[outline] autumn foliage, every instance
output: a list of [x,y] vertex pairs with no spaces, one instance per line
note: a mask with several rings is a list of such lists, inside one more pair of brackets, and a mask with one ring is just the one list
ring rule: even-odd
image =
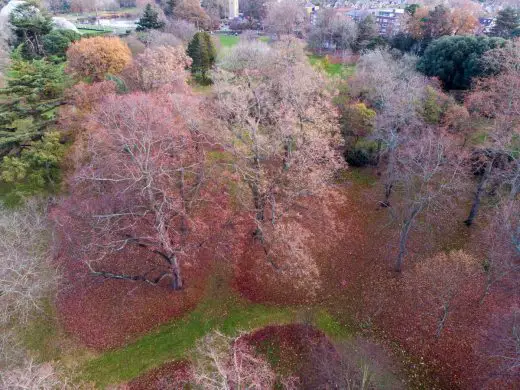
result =
[[124,75],[127,85],[145,91],[149,91],[158,89],[162,87],[167,87],[179,89],[185,87],[187,76],[186,70],[191,64],[191,59],[187,56],[183,46],[159,46],[154,48],[148,48],[136,57],[130,67],[125,71]]
[[72,44],[67,51],[68,71],[78,77],[90,78],[96,81],[100,81],[108,74],[118,74],[131,62],[131,53],[126,43],[115,37],[99,37],[86,38]]

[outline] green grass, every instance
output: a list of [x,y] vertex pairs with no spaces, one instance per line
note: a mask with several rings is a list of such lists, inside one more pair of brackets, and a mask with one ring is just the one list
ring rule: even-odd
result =
[[329,337],[335,340],[343,340],[348,339],[354,335],[355,331],[352,327],[342,324],[334,317],[330,313],[323,309],[321,309],[316,313],[313,321],[316,328],[320,329],[322,331]]
[[109,34],[111,32],[107,31],[99,31],[87,29],[78,28],[78,32],[84,37],[96,36]]
[[[173,360],[188,358],[197,341],[216,328],[228,335],[235,335],[243,331],[249,331],[273,324],[289,324],[297,321],[303,309],[288,307],[254,304],[238,296],[230,290],[226,277],[217,276],[210,281],[205,300],[193,311],[181,318],[164,325],[122,348],[106,352],[83,363],[78,372],[78,379],[94,383],[101,388],[133,379],[151,369]],[[312,317],[317,327],[333,338],[349,338],[352,334],[350,329],[342,326],[329,314],[324,310],[318,310]]]
[[336,76],[346,78],[351,76],[355,71],[355,65],[347,65],[339,63],[335,64],[336,63],[331,63],[327,61],[325,56],[313,55],[309,55],[309,59],[310,63],[314,66],[323,68],[326,73],[330,76]]
[[219,35],[219,39],[222,47],[225,48],[229,48],[234,46],[238,43],[240,39],[239,36],[229,35]]
[[362,168],[350,167],[347,169],[343,170],[338,173],[337,178],[337,182],[340,183],[352,182],[357,185],[361,187],[370,187],[376,185],[378,180],[370,168]]
[[81,379],[94,382],[98,386],[103,388],[109,385],[127,381],[138,376],[148,370],[169,361],[184,358],[195,345],[196,341],[212,330],[217,328],[227,334],[234,334],[241,330],[250,330],[270,324],[281,324],[290,323],[294,317],[294,310],[290,309],[248,304],[235,297],[222,302],[215,300],[206,301],[185,317],[163,326],[156,331],[148,334],[137,341],[123,348],[105,353],[98,357],[87,362],[82,369]]
[[19,336],[22,343],[32,354],[36,361],[43,362],[58,360],[62,352],[58,342],[59,337],[58,332],[58,328],[55,310],[49,300],[45,300],[42,304],[42,312],[24,328],[20,332]]

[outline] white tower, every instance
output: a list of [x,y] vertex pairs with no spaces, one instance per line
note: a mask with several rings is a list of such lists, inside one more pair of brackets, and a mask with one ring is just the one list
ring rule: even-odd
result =
[[228,0],[229,8],[229,10],[228,15],[229,19],[233,19],[239,16],[239,0]]

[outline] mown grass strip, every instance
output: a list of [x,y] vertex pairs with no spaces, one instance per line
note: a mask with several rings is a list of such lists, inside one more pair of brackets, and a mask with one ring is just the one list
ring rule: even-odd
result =
[[293,321],[296,313],[295,309],[254,304],[250,304],[235,297],[222,302],[216,300],[206,301],[202,303],[192,312],[183,318],[161,327],[156,331],[146,335],[135,342],[123,348],[107,352],[85,363],[81,370],[80,379],[94,383],[101,388],[133,379],[146,371],[169,361],[183,358],[195,345],[196,341],[212,330],[217,328],[228,334],[233,334],[239,331],[246,331],[272,324],[285,324]]

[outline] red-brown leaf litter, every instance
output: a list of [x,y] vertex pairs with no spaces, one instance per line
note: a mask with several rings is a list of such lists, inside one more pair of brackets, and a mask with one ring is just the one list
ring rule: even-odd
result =
[[[481,257],[478,235],[462,226],[464,208],[435,216],[436,224],[420,223],[411,237],[404,273],[397,274],[392,270],[397,230],[387,210],[377,205],[381,189],[378,185],[361,184],[348,180],[334,189],[335,205],[324,214],[322,204],[303,202],[299,211],[312,234],[310,246],[319,268],[322,284],[315,294],[307,294],[280,281],[284,278],[265,258],[263,248],[252,237],[253,225],[243,221],[239,229],[244,240],[230,246],[229,250],[243,251],[235,266],[234,287],[251,301],[278,304],[320,304],[341,322],[360,325],[376,338],[405,352],[412,359],[404,365],[427,364],[434,379],[430,388],[463,389],[514,389],[517,383],[503,381],[497,360],[490,358],[489,345],[493,337],[484,331],[502,314],[509,312],[498,291],[480,302],[483,285],[482,273],[467,281],[458,293],[441,334],[436,336],[439,308],[419,299],[428,287],[428,280],[416,283],[418,290],[410,291],[408,279],[417,262],[443,251],[460,249],[461,236],[470,243],[464,247]],[[210,263],[210,253],[204,252],[197,267],[184,269],[188,287],[182,292],[170,292],[166,286],[152,287],[137,283],[89,277],[77,262],[66,266],[68,283],[59,295],[58,308],[64,328],[86,345],[98,349],[112,348],[126,343],[160,324],[191,310],[202,297]],[[323,337],[321,333],[300,324],[283,328],[269,327],[247,336],[254,342],[273,337],[287,354],[285,358],[288,363],[308,353],[300,342],[302,332],[312,339]],[[141,389],[155,388],[160,379],[187,375],[185,363],[171,363],[130,383],[130,388]],[[430,226],[442,226],[443,231],[433,230]],[[339,237],[330,237],[331,227]],[[369,170],[363,175],[373,175]]]

